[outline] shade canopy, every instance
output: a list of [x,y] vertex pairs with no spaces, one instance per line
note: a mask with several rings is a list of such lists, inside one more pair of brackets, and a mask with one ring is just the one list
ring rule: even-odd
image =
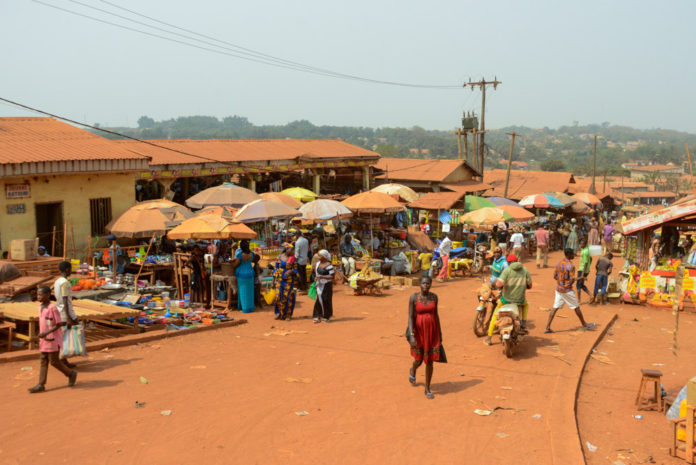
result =
[[243,223],[233,222],[223,216],[210,213],[206,213],[189,219],[183,222],[168,233],[167,237],[171,239],[206,239],[210,240],[215,239],[254,239],[258,234]]
[[299,214],[298,210],[290,207],[282,203],[264,199],[257,199],[245,205],[239,210],[235,216],[235,220],[244,223],[251,223],[267,221],[273,219],[293,218]]
[[353,213],[350,209],[340,202],[328,199],[318,199],[302,205],[299,209],[302,220],[313,221],[326,221],[334,219],[338,219],[347,218],[353,216]]
[[465,209],[467,212],[476,210],[487,207],[496,207],[497,205],[489,199],[477,196],[470,195],[466,195],[465,200]]
[[517,206],[509,205],[501,205],[495,208],[497,208],[503,211],[506,215],[510,215],[512,221],[522,222],[523,221],[529,221],[536,217],[534,214],[521,207]]
[[418,199],[419,195],[415,191],[409,187],[401,184],[395,183],[386,183],[378,186],[372,189],[373,192],[377,192],[384,193],[390,195],[398,195],[403,201],[407,203],[412,202]]
[[518,202],[522,207],[545,208],[550,208],[561,209],[571,204],[575,201],[568,196],[569,201],[558,197],[562,197],[557,193],[542,193],[540,194],[535,194],[524,197]]
[[570,197],[574,199],[574,200],[582,202],[588,205],[594,206],[602,204],[601,200],[596,196],[592,194],[583,192],[581,193],[577,193]]
[[485,197],[489,200],[498,206],[507,205],[520,207],[519,203],[518,203],[513,200],[502,197],[494,196],[490,196],[492,197]]
[[461,217],[461,223],[477,226],[486,225],[493,225],[511,218],[506,218],[503,210],[493,207],[484,207],[467,213]]
[[346,199],[341,203],[356,213],[387,213],[396,212],[404,210],[403,205],[389,195],[383,193],[371,191],[367,191],[352,196]]
[[274,201],[283,203],[293,208],[299,208],[303,203],[290,195],[278,192],[268,192],[260,194],[261,198]]
[[316,199],[317,195],[313,192],[307,189],[300,187],[294,187],[285,189],[280,193],[286,194],[302,202],[308,202]]
[[130,208],[117,218],[106,225],[106,229],[117,237],[132,238],[146,238],[163,235],[168,231],[186,219],[190,218],[194,215],[188,208],[165,199],[144,201]]
[[186,200],[186,205],[192,208],[202,208],[208,206],[230,206],[238,208],[254,200],[261,199],[260,195],[250,190],[230,183],[212,187],[204,190]]

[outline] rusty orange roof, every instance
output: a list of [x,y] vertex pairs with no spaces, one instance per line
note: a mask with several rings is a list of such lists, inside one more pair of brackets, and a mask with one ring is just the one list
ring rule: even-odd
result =
[[378,158],[380,154],[340,140],[294,139],[209,139],[203,140],[175,139],[173,140],[148,140],[148,142],[202,157],[190,156],[131,140],[117,140],[118,145],[131,151],[152,158],[151,166],[159,165],[198,164],[202,163],[258,161],[310,159],[353,158]]
[[[597,177],[595,183],[596,196],[601,200],[607,197],[611,197],[614,199],[620,199],[622,195],[621,192],[611,187],[611,183],[607,182],[605,190],[603,178]],[[575,177],[575,184],[570,184],[568,190],[569,194],[582,193],[589,193],[592,182],[591,177]]]
[[678,170],[683,171],[682,167],[678,165],[653,164],[652,165],[634,166],[628,168],[632,171],[650,172],[661,171],[665,171],[677,169]]
[[112,141],[52,118],[36,117],[0,117],[0,176],[8,176],[24,174],[39,174],[123,170],[134,170],[147,169],[148,159],[125,149]]
[[[557,172],[522,170],[511,170],[510,175],[510,180],[507,198],[518,200],[528,195],[536,194],[549,191],[555,191],[563,193],[567,192],[571,184],[576,183],[572,173],[566,172]],[[487,192],[487,195],[496,196],[504,196],[506,173],[506,169],[487,170],[484,174],[484,181],[493,187],[493,191]]]
[[408,204],[409,208],[429,210],[449,210],[459,201],[465,196],[465,192],[429,192],[422,196],[418,199]]
[[678,196],[675,192],[661,191],[651,191],[649,192],[638,192],[627,194],[626,195],[627,198],[674,198]]
[[449,189],[456,192],[467,193],[473,193],[480,192],[492,189],[492,185],[476,180],[472,180],[468,181],[464,181],[457,183],[450,183],[442,184],[442,187]]
[[441,182],[460,168],[463,167],[470,170],[473,174],[478,175],[461,160],[451,159],[424,159],[402,158],[381,158],[373,167],[385,172],[376,176],[379,179],[389,178],[391,180],[404,180]]

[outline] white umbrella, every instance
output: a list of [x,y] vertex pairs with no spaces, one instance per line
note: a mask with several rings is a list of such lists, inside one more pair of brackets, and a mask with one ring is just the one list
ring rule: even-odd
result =
[[280,202],[263,199],[257,199],[243,206],[237,213],[234,218],[237,222],[248,223],[263,222],[272,219],[277,219],[292,218],[298,215],[299,211]]
[[347,207],[338,201],[327,199],[318,199],[302,205],[299,209],[302,220],[321,221],[326,221],[334,219],[338,219],[347,218],[353,216],[353,212]]
[[225,184],[215,186],[204,190],[186,200],[186,205],[192,208],[201,208],[209,206],[230,206],[238,208],[254,200],[261,199],[260,195],[248,189],[232,184]]

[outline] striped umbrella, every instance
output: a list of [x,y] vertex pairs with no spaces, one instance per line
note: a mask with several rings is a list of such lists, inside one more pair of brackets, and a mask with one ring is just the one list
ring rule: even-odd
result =
[[468,212],[477,210],[482,208],[491,207],[495,207],[498,205],[488,199],[482,197],[466,195],[465,200],[465,210]]
[[544,193],[542,194],[536,194],[527,196],[523,198],[519,201],[519,205],[523,207],[544,208],[552,208],[559,209],[564,208],[567,204],[558,199],[557,196],[550,193]]
[[587,193],[576,193],[572,198],[579,201],[592,206],[596,205],[600,205],[602,204],[601,200],[593,194]]
[[491,196],[492,197],[487,197],[488,200],[492,202],[497,206],[508,205],[517,207],[521,206],[518,203],[512,200],[503,197]]

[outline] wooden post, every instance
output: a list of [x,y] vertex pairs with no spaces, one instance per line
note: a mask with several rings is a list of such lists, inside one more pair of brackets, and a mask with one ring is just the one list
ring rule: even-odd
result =
[[78,258],[79,261],[79,257],[77,257],[77,252],[75,244],[74,229],[74,227],[71,223],[71,238],[72,250],[73,258]]
[[54,225],[52,229],[51,255],[52,257],[55,256],[55,248],[56,230],[56,226]]
[[67,223],[64,223],[63,234],[62,241],[63,239],[63,258],[65,258],[67,253]]
[[596,157],[597,141],[597,137],[595,134],[594,139],[593,161],[592,182],[590,188],[589,193],[595,195],[596,193],[596,186],[595,182],[596,170]]
[[465,162],[469,163],[469,159],[468,140],[468,136],[467,132],[464,132],[463,137],[464,135],[464,148],[465,158]]
[[[134,281],[135,294],[136,293],[137,295],[138,291],[138,279],[142,271],[143,267],[145,263],[145,259],[148,257],[151,247],[154,242],[156,235],[153,234],[153,235],[148,245],[148,247],[146,251],[146,254],[142,261],[140,265],[140,267]],[[116,270],[116,264],[114,261],[114,270]]]
[[474,163],[474,168],[480,171],[478,167],[478,155],[476,139],[477,131],[476,129],[473,129],[472,134],[472,159]]
[[696,194],[696,188],[694,185],[694,180],[692,164],[690,156],[690,153],[688,143],[685,143],[685,146],[687,154],[690,172],[690,174],[692,189],[693,193]]
[[462,158],[462,152],[461,133],[461,129],[457,129],[456,133],[457,137],[458,145],[458,160],[461,160]]
[[678,346],[679,309],[679,305],[681,300],[685,267],[683,266],[679,266],[676,271],[675,284],[675,293],[673,300],[672,312],[674,316],[674,321],[673,342],[672,351],[673,355],[677,356]]
[[509,154],[507,169],[505,185],[504,193],[503,197],[507,198],[508,194],[509,182],[511,170],[512,155],[513,155],[515,136],[516,138],[516,132],[513,131],[510,135],[511,135],[511,140]]

